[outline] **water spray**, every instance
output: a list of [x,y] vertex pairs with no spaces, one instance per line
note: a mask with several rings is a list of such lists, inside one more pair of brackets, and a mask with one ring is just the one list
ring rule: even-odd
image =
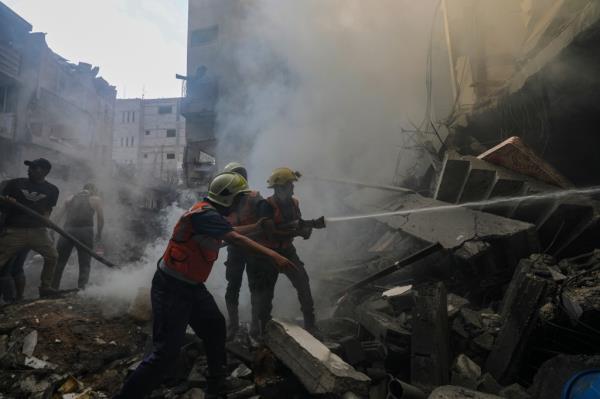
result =
[[509,197],[504,197],[486,200],[456,204],[443,205],[395,211],[383,212],[368,214],[333,217],[328,217],[324,219],[327,224],[332,223],[358,220],[374,218],[381,218],[395,216],[401,216],[420,213],[426,213],[444,211],[471,207],[475,207],[499,205],[531,200],[532,201],[548,199],[555,199],[579,195],[591,195],[600,193],[600,186],[596,186],[586,188],[576,189],[560,190],[546,193]]

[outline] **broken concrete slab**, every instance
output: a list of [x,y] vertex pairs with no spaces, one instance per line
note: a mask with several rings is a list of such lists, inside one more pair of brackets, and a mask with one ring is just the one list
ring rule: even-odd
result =
[[435,389],[430,395],[427,399],[463,399],[467,398],[472,399],[502,399],[502,397],[472,390],[466,388],[454,386],[443,386]]
[[364,374],[359,372],[332,352],[319,341],[301,327],[273,319],[267,324],[265,338],[266,344],[273,352],[300,380],[309,393],[314,394],[332,393],[342,395],[347,392],[353,392],[359,395],[367,395],[371,379]]
[[500,383],[506,384],[512,382],[520,366],[520,362],[525,353],[526,346],[539,318],[539,308],[543,305],[548,285],[546,280],[528,274],[521,277],[519,285],[515,287],[515,294],[511,296],[511,301],[504,304],[506,316],[504,324],[486,361],[485,369],[491,373]]
[[525,145],[519,137],[513,136],[478,156],[477,158],[506,168],[520,174],[529,176],[552,185],[563,188],[568,188],[574,186],[570,182],[553,167],[541,158],[535,154],[535,152]]
[[415,288],[416,294],[416,304],[413,310],[412,326],[413,324],[411,347],[411,384],[421,388],[426,388],[443,385],[449,382],[449,340],[447,310],[447,292],[442,282],[434,284],[424,284]]
[[23,338],[23,340],[22,353],[27,356],[33,356],[33,354],[37,345],[38,338],[38,334],[37,330],[33,330]]
[[416,211],[407,215],[389,216],[376,218],[394,229],[403,231],[426,242],[432,243],[439,242],[445,249],[454,249],[460,247],[463,243],[477,239],[485,241],[489,239],[495,239],[505,236],[521,235],[535,237],[534,226],[530,224],[505,218],[498,216],[461,207],[443,208],[436,211],[435,207],[447,207],[448,203],[428,198],[412,193],[392,193],[374,189],[363,189],[356,192],[347,198],[347,203],[363,213],[373,212]]
[[403,322],[402,318],[398,318],[376,310],[371,309],[370,301],[359,305],[355,309],[356,318],[360,325],[378,340],[385,344],[393,344],[408,351],[410,347],[411,338],[411,334],[409,330]]
[[451,373],[451,384],[453,385],[460,386],[471,389],[477,389],[481,375],[481,367],[464,354],[460,354],[455,360],[452,366]]

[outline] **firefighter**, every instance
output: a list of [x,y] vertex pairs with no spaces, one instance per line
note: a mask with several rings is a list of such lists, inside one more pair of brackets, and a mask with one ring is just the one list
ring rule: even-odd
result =
[[[298,256],[293,243],[294,237],[301,236],[308,239],[312,231],[311,227],[299,227],[298,223],[301,219],[301,213],[298,200],[294,197],[294,184],[301,175],[288,168],[276,168],[268,180],[268,187],[274,189],[274,194],[265,200],[260,202],[258,206],[258,218],[267,218],[263,225],[265,231],[262,238],[257,241],[274,250],[295,264],[296,268],[282,271],[290,281],[296,290],[304,320],[305,329],[314,334],[320,334],[315,324],[314,305],[308,276],[303,263]],[[258,321],[258,325],[253,326],[252,333],[261,336],[266,323],[271,317],[272,303],[278,272],[275,268],[263,266],[264,258],[259,255],[252,255],[249,260],[247,265],[250,290],[254,292],[256,307],[253,302],[253,310]]]
[[[227,248],[226,273],[227,287],[226,289],[225,300],[229,318],[228,339],[233,339],[239,328],[239,316],[238,312],[239,296],[245,268],[246,264],[246,253],[240,248],[230,244]],[[258,222],[257,213],[257,205],[263,199],[258,191],[249,191],[240,195],[240,199],[236,208],[227,217],[228,221],[234,226],[240,226],[253,224]],[[231,172],[241,174],[247,181],[248,177],[246,167],[236,162],[231,162],[225,166],[224,172]]]
[[249,191],[246,180],[237,173],[222,173],[214,178],[209,186],[208,197],[192,206],[177,222],[164,254],[159,261],[152,283],[151,296],[153,315],[153,349],[125,383],[117,398],[144,398],[160,383],[162,378],[176,360],[185,337],[185,333],[188,323],[204,343],[208,366],[208,378],[207,397],[214,397],[241,389],[244,385],[241,380],[227,378],[225,343],[226,337],[225,319],[204,284],[210,273],[223,241],[263,255],[273,262],[267,265],[283,270],[295,267],[288,259],[242,235],[258,231],[260,225],[233,227],[224,217],[236,206],[241,194]]

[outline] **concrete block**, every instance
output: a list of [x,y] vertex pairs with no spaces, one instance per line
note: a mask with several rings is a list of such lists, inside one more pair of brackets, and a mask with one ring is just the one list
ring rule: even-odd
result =
[[435,284],[425,284],[416,288],[416,305],[413,311],[413,326],[411,346],[411,384],[421,388],[427,388],[447,384],[449,380],[449,341],[447,307],[447,292],[442,282]]
[[539,315],[539,309],[544,301],[548,285],[547,281],[528,275],[524,275],[516,289],[511,301],[505,304],[505,322],[486,361],[485,369],[491,373],[500,383],[506,384],[512,381],[518,371],[519,367],[531,334],[536,325]]
[[452,367],[451,383],[453,385],[465,387],[471,389],[477,389],[481,375],[481,367],[478,365],[467,356],[461,353],[455,360]]
[[452,386],[443,386],[435,389],[430,395],[427,399],[463,399],[467,398],[472,399],[503,399],[499,396],[493,395],[468,389],[462,387]]
[[359,372],[332,352],[319,341],[306,331],[298,326],[290,324],[277,320],[271,320],[266,326],[266,344],[273,352],[300,380],[309,393],[314,394],[332,393],[342,395],[349,391],[359,395],[367,395],[371,381],[369,377]]

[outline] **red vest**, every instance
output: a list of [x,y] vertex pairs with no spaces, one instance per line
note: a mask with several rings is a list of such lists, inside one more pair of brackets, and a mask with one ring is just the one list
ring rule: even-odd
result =
[[202,283],[206,281],[218,256],[223,241],[218,240],[206,235],[199,235],[194,233],[191,221],[192,215],[204,212],[214,208],[209,202],[198,202],[180,218],[175,227],[171,238],[162,259],[170,272],[186,280],[197,283]]
[[[282,212],[280,207],[277,201],[273,195],[265,200],[272,206],[274,213],[273,217],[273,221],[277,227],[277,225],[283,224],[299,220],[301,218],[301,214],[299,206],[299,201],[294,197],[292,198],[293,206],[293,216],[291,220],[284,220]],[[279,239],[275,238],[271,239],[265,237],[258,241],[263,245],[273,249],[282,248],[286,248],[291,246],[293,242],[293,237],[286,239]]]
[[258,191],[251,191],[246,194],[242,195],[237,209],[231,212],[226,218],[233,226],[242,226],[256,223],[258,220],[256,211],[257,205],[262,199]]

